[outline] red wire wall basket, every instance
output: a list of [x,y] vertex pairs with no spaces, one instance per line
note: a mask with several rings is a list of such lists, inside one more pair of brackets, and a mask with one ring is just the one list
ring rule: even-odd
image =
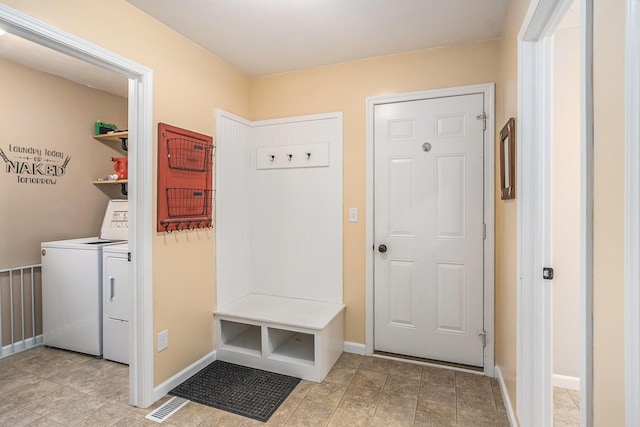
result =
[[158,217],[157,230],[167,232],[208,228],[213,228],[213,210],[215,198],[215,191],[212,187],[212,175],[214,160],[214,146],[212,137],[165,124],[159,122],[158,131]]

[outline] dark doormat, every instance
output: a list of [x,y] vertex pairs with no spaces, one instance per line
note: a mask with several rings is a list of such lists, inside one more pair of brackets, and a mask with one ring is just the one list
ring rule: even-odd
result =
[[220,361],[215,361],[169,392],[170,395],[182,397],[198,403],[206,405],[260,421],[265,423],[299,383],[301,379]]

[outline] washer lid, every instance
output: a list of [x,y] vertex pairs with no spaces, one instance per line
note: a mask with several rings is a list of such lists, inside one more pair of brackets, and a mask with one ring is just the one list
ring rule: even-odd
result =
[[115,199],[109,201],[103,221],[100,233],[100,238],[108,240],[128,240],[128,200]]

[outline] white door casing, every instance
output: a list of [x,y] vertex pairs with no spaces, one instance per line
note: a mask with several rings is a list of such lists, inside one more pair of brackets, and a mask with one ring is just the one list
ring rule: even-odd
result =
[[483,205],[484,102],[482,93],[379,105],[375,107],[375,240],[377,245],[388,248],[387,252],[378,251],[375,256],[374,312],[375,322],[375,350],[474,366],[483,366]]
[[[551,285],[542,279],[542,267],[549,266],[551,233],[549,217],[551,194],[549,190],[551,161],[552,91],[551,78],[553,67],[551,38],[573,0],[533,0],[518,35],[518,136],[517,164],[519,195],[517,202],[518,265],[517,290],[517,369],[516,375],[518,420],[521,426],[545,426],[553,424],[551,302]],[[593,32],[593,0],[581,0],[581,142],[580,251],[581,359],[581,426],[593,426],[593,328],[592,317],[593,287],[593,90],[592,86]]]
[[[483,210],[483,200],[493,200],[493,173],[483,174],[484,170],[493,171],[494,157],[493,138],[489,138],[489,143],[483,145],[481,130],[477,165],[480,172],[473,184],[479,187],[472,191],[477,203],[479,199],[479,218],[475,225],[479,242],[479,263],[475,266],[465,266],[460,262],[447,262],[446,257],[439,257],[437,265],[432,262],[431,271],[428,271],[427,263],[414,262],[417,258],[398,253],[398,249],[407,252],[396,240],[414,241],[407,244],[416,246],[415,238],[390,237],[387,254],[383,255],[378,251],[378,245],[385,242],[376,236],[374,249],[373,203],[374,197],[374,132],[378,130],[374,124],[379,125],[379,120],[374,120],[375,115],[384,110],[384,106],[393,103],[403,103],[410,104],[414,101],[429,99],[452,97],[465,98],[466,95],[476,94],[480,100],[478,113],[467,115],[467,126],[472,118],[476,127],[482,130],[484,120],[476,120],[476,116],[486,112],[487,116],[486,124],[487,128],[486,135],[493,135],[494,130],[493,117],[493,84],[486,84],[377,97],[367,98],[367,182],[368,186],[367,197],[367,338],[365,348],[365,354],[373,354],[375,340],[375,350],[397,352],[386,348],[384,342],[381,348],[377,327],[374,321],[374,259],[380,258],[392,261],[380,264],[381,271],[376,267],[375,275],[376,279],[381,275],[395,274],[406,278],[398,288],[397,281],[390,300],[396,305],[383,304],[375,309],[384,311],[384,317],[389,317],[390,309],[395,311],[395,325],[391,328],[395,333],[390,334],[397,343],[413,342],[419,347],[414,338],[407,338],[407,334],[420,334],[413,331],[411,316],[419,316],[422,322],[430,322],[433,328],[440,321],[440,331],[431,333],[437,336],[452,336],[459,338],[466,335],[477,348],[476,359],[466,360],[451,359],[461,363],[484,367],[485,374],[493,376],[493,244],[493,203],[487,203]],[[466,287],[461,286],[462,282],[453,279],[463,277],[462,272],[467,269],[464,275],[466,281],[471,276],[467,273],[476,269],[480,284],[479,291],[475,297],[477,302],[476,319],[479,312],[478,330],[467,331],[470,317],[461,317],[460,304],[452,311],[440,311],[440,317],[427,315],[421,304],[414,304],[410,311],[401,307],[409,305],[408,299],[400,297],[415,292],[409,284],[415,271],[419,275],[432,275],[431,284],[436,283],[436,270],[440,271],[440,284],[446,279],[451,283],[456,283],[456,287],[448,289],[440,286],[440,307],[447,301],[453,301],[452,296]],[[455,170],[462,164],[469,167],[468,160],[462,160],[461,151],[457,151],[457,156],[447,157],[438,152],[439,141],[426,139],[415,144],[419,151],[417,155],[430,154],[433,164],[456,166],[444,168],[440,167],[440,174],[431,174],[431,186],[440,179],[455,177]],[[423,186],[424,168],[419,169],[415,166],[403,171],[402,164],[410,164],[409,156],[395,152],[395,157],[391,164],[396,179],[407,180],[415,172],[419,184],[416,188]],[[453,230],[452,225],[461,223],[455,215],[443,216],[441,210],[441,224],[436,220],[427,222],[422,226],[433,229],[449,227],[449,233]],[[441,117],[441,132],[455,132],[456,126],[446,128],[456,122],[459,129],[460,121],[455,119],[455,114],[449,115],[443,111]],[[403,190],[392,197],[403,203],[392,203],[394,209],[402,204],[411,207],[407,191]],[[397,118],[391,127],[395,128],[396,139],[401,136],[408,125]],[[459,185],[457,197],[443,197],[441,201],[447,201],[450,207],[460,203],[460,195],[464,193]],[[451,235],[441,239],[447,244],[460,243],[460,237]],[[482,345],[482,338],[477,335],[481,331],[485,326],[487,345],[483,356]],[[464,216],[465,233],[473,233],[473,226]],[[407,218],[396,213],[394,223],[409,223]],[[429,357],[447,360],[448,356],[441,354],[430,355],[420,354],[420,357]],[[431,142],[431,152],[422,151],[423,142]],[[389,218],[380,220],[376,211],[376,223],[388,223]],[[431,301],[436,301],[436,287],[432,287]],[[483,222],[487,226],[486,239],[482,239],[483,232],[482,227]],[[436,118],[432,117],[432,129],[437,129]],[[469,354],[475,352],[462,350],[460,354]],[[414,207],[424,210],[420,202]],[[405,144],[395,144],[394,149]],[[491,255],[483,258],[483,252]],[[455,192],[443,193],[452,196]],[[376,187],[380,180],[376,176]],[[422,138],[418,131],[415,136]],[[411,354],[411,349],[403,351]],[[382,289],[382,293],[390,291]],[[404,338],[396,339],[396,335]],[[460,332],[465,327],[465,333]],[[487,286],[482,287],[483,281]],[[439,345],[431,347],[443,347]],[[402,315],[398,314],[407,311]]]

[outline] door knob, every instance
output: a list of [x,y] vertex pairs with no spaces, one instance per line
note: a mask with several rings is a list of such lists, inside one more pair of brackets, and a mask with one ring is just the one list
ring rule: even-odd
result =
[[379,245],[378,251],[381,253],[383,253],[387,252],[387,246],[384,244],[380,244],[382,245]]

